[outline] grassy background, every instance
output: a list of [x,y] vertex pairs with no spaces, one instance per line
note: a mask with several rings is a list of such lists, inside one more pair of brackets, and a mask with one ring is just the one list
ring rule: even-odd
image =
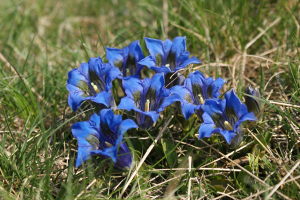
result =
[[270,196],[274,199],[300,199],[299,167],[300,103],[300,3],[296,0],[245,1],[173,0],[90,1],[82,0],[49,1],[39,0],[0,0],[0,177],[0,199],[119,199],[125,184],[162,126],[161,122],[149,132],[129,132],[127,139],[134,151],[135,163],[132,170],[121,172],[113,169],[108,160],[94,159],[82,168],[74,169],[74,161],[76,154],[76,141],[71,137],[70,128],[72,123],[86,117],[84,113],[72,113],[67,104],[67,93],[65,86],[68,71],[87,61],[89,57],[104,56],[104,46],[122,47],[134,40],[142,40],[144,36],[164,39],[182,35],[187,36],[188,50],[203,61],[203,65],[193,67],[209,75],[225,78],[228,82],[225,89],[235,87],[241,96],[245,85],[251,85],[260,89],[265,108],[261,118],[257,123],[247,125],[243,143],[236,149],[231,149],[217,136],[199,142],[195,136],[199,124],[191,125],[176,118],[172,121],[173,126],[166,129],[162,140],[158,142],[122,196],[131,199],[151,199],[167,197],[171,199],[241,199],[245,198],[262,199]]

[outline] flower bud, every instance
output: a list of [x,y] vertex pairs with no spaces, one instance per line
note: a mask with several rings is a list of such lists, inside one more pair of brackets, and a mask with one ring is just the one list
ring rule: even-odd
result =
[[248,86],[245,90],[246,95],[245,96],[245,103],[247,107],[248,111],[249,112],[253,112],[257,117],[260,113],[261,109],[261,104],[259,100],[260,96],[260,95],[259,91],[255,89],[250,86]]

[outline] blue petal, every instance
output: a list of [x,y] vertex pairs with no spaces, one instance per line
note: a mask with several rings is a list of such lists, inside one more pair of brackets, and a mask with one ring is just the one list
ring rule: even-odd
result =
[[[231,91],[225,94],[226,102],[226,109],[228,109],[229,108],[234,110],[235,114],[238,118],[240,121],[240,118],[246,115],[247,115],[248,112],[247,107],[244,103],[243,105],[240,100],[233,91],[232,89]],[[251,113],[250,115],[252,115]],[[227,114],[228,116],[228,113]],[[253,119],[254,121],[254,118]]]
[[210,115],[212,115],[216,113],[217,114],[222,114],[223,112],[222,104],[226,103],[225,102],[225,100],[223,100],[209,99],[205,101],[205,105],[204,103],[201,108],[202,108],[204,112],[206,112]]
[[87,141],[78,141],[78,149],[76,161],[75,166],[77,168],[82,165],[82,163],[89,159],[90,159],[91,155],[91,151],[93,150],[92,144],[91,146]]
[[180,62],[181,64],[175,68],[175,72],[176,71],[180,69],[184,68],[189,65],[192,64],[201,64],[201,62],[198,58],[194,57],[190,57],[192,58],[185,59],[179,58],[181,62]]
[[170,89],[170,95],[164,99],[164,100],[161,106],[163,109],[172,104],[175,102],[181,102],[181,105],[182,113],[187,120],[195,111],[195,110],[201,108],[197,105],[194,105],[193,102],[194,102],[192,98],[193,98],[189,90],[182,86],[175,86]]
[[216,128],[213,120],[209,114],[204,112],[202,115],[202,120],[203,118],[204,124],[203,122],[199,128],[198,132],[199,136],[199,139],[206,137],[210,137],[212,134],[216,132]]
[[129,50],[129,56],[135,58],[135,74],[131,74],[136,76],[139,77],[140,77],[140,73],[143,67],[143,65],[140,65],[138,62],[144,58],[144,53],[143,55],[142,49],[138,40],[133,42],[128,46]]
[[71,129],[72,131],[73,136],[77,139],[84,139],[88,136],[92,134],[97,136],[99,135],[97,131],[93,128],[89,122],[90,121],[86,121],[82,122],[78,122],[72,125]]
[[183,114],[185,119],[187,119],[193,114],[194,114],[196,109],[199,109],[199,106],[189,103],[181,103],[182,114]]
[[239,119],[235,124],[234,127],[234,129],[238,130],[241,123],[245,121],[253,121],[257,120],[256,115],[255,117],[254,113],[250,112],[252,113],[248,113],[244,115],[240,118]]
[[98,75],[101,75],[102,65],[103,63],[101,58],[100,57],[96,57],[94,58],[90,58],[88,62],[89,67],[89,71],[93,71],[94,72]]
[[75,111],[79,108],[80,104],[85,100],[86,93],[85,95],[85,90],[88,90],[88,74],[87,69],[88,71],[88,66],[86,63],[82,63],[80,67],[76,69],[71,70],[68,74],[68,78],[66,87],[69,92],[68,103],[74,112]]
[[207,124],[203,123],[203,125],[202,123],[198,131],[199,137],[198,135],[199,139],[201,139],[207,137],[211,137],[211,136],[214,132],[215,129],[214,124]]
[[[151,125],[157,121],[159,117],[159,113],[155,111],[149,111],[147,112],[139,110],[135,110],[138,112],[143,115],[145,115],[151,118],[152,122],[152,124]],[[139,125],[141,125],[140,123]]]
[[203,88],[203,83],[205,79],[204,75],[200,72],[199,71],[195,71],[195,72],[190,73],[188,77],[189,78],[186,78],[184,82],[184,86],[188,89],[193,92],[193,94],[199,95],[195,93],[197,93],[197,91],[193,91],[193,88],[194,90],[193,85],[197,85],[196,86],[201,88],[201,91],[203,91],[204,87]]
[[[98,155],[102,155],[108,157],[115,163],[115,167],[121,168],[130,167],[132,159],[131,153],[130,152],[126,144],[121,142],[119,142],[117,143],[111,147],[105,148],[102,150],[95,150],[91,151],[91,154],[94,155],[94,154]],[[122,140],[122,137],[121,138]]]
[[104,91],[99,93],[94,97],[89,97],[85,99],[89,99],[94,102],[99,104],[103,104],[104,106],[109,107],[112,105],[113,105],[113,98],[110,92],[108,92]]
[[138,40],[135,41],[129,44],[128,49],[129,47],[129,55],[134,57],[136,60],[136,62],[139,61],[144,58],[144,57],[140,44]]
[[143,91],[143,87],[142,82],[140,79],[132,77],[130,77],[126,79],[123,79],[123,87],[127,96],[133,99],[136,97],[134,96],[139,96],[141,95]]
[[[100,114],[101,119],[101,123],[106,126],[117,136],[118,136],[117,131],[119,126],[122,121],[122,116],[120,115],[115,115],[113,111],[110,109],[102,109],[99,114]],[[118,142],[116,141],[115,143],[117,144]]]
[[208,113],[204,112],[202,115],[202,120],[203,118],[204,123],[209,124],[214,124],[214,122],[210,115]]
[[122,64],[124,60],[123,49],[112,48],[108,48],[107,46],[106,51],[106,57],[110,64],[117,66],[120,62]]
[[122,74],[119,69],[108,63],[103,63],[101,58],[99,57],[95,58],[90,58],[89,63],[88,61],[89,66],[89,70],[92,72],[96,72],[94,73],[96,74],[98,79],[105,84],[103,87],[105,86],[106,91],[107,90],[111,89],[112,85],[112,81],[117,78],[122,78]]
[[121,100],[120,104],[118,105],[118,109],[128,110],[127,111],[135,110],[137,109],[135,104],[134,100],[128,97],[123,97]]
[[82,63],[82,65],[81,63],[78,69],[78,70],[80,73],[81,74],[85,77],[86,80],[90,79],[89,78],[89,68],[88,63]]
[[223,86],[225,83],[225,81],[221,78],[217,78],[212,84],[212,97],[217,98],[219,95],[220,97],[220,90]]
[[[80,72],[80,70],[76,68],[77,69],[74,69],[70,71],[69,71],[68,75],[68,79],[67,83],[75,86],[79,86],[78,85],[81,81],[85,82],[89,82],[88,81],[85,75]],[[88,64],[84,63],[82,64],[81,65],[81,66],[85,66]]]
[[118,133],[119,135],[123,135],[126,131],[127,133],[127,130],[134,128],[138,128],[137,124],[132,120],[130,119],[125,119],[127,120],[123,120],[120,124],[118,128]]
[[178,36],[173,39],[172,46],[170,52],[174,54],[176,58],[180,56],[180,55],[186,51],[186,37],[182,37]]
[[101,155],[111,158],[111,159],[115,164],[117,160],[117,147],[115,144],[114,146],[107,148],[102,149],[104,150],[95,150],[91,151],[91,154],[94,155]]
[[[132,158],[131,157],[130,151],[128,149],[128,152],[124,149],[124,145],[120,144],[119,144],[108,148],[106,148],[102,150],[95,150],[91,151],[91,154],[94,155],[101,155],[103,156],[108,157],[114,162],[116,167],[123,168],[128,166],[124,165],[127,163],[128,165]],[[118,152],[118,146],[123,146],[123,149],[125,150],[122,150]],[[124,154],[125,152],[126,151],[126,155]],[[123,163],[125,164],[122,164]]]
[[166,56],[168,55],[171,50],[173,43],[171,40],[167,39],[164,41],[163,40],[163,45],[164,55],[163,57],[164,63],[163,63],[164,65],[167,58]]
[[195,71],[189,74],[188,79],[192,80],[191,81],[191,83],[201,85],[203,85],[203,81],[205,78],[205,76],[201,72],[197,70],[198,71]]
[[192,103],[193,99],[191,99],[192,97],[192,95],[190,91],[186,88],[182,86],[174,86],[170,89],[170,93],[172,94],[176,94],[180,97],[182,101],[186,101],[190,103]]
[[238,118],[240,118],[248,113],[249,113],[246,105],[242,103],[241,104],[239,110],[236,111],[237,113]]
[[97,131],[97,135],[99,135],[100,129],[101,119],[100,115],[96,114],[93,114],[90,118],[89,120],[90,126],[91,127]]
[[188,89],[189,91],[193,91],[194,94],[195,92],[193,90],[192,83],[196,84],[194,83],[196,82],[193,82],[191,78],[190,77],[190,76],[184,80],[184,87]]
[[101,121],[101,123],[104,123],[108,125],[108,124],[112,123],[113,119],[114,121],[114,116],[115,116],[113,111],[110,109],[102,109],[99,113]]
[[112,81],[118,78],[118,79],[122,79],[122,75],[121,71],[117,68],[109,65],[107,63],[106,66],[108,68],[110,68],[107,73],[107,76],[105,80],[106,82],[106,90],[110,90],[112,87]]
[[256,115],[255,117],[254,113],[250,112],[252,113],[248,113],[242,116],[239,120],[242,121],[253,121],[257,120]]
[[161,40],[149,38],[144,38],[147,48],[151,56],[153,56],[155,59],[157,55],[163,56],[164,55],[163,42]]
[[67,84],[67,88],[70,94],[69,93],[68,99],[68,103],[72,110],[75,111],[79,108],[81,104],[86,98],[84,96],[84,92],[78,88],[70,84]]
[[[156,61],[157,56],[160,56],[162,61],[161,65],[165,65],[167,60],[167,57],[172,46],[172,42],[169,40],[168,39],[164,41],[159,40],[150,38],[145,38],[145,42],[150,54],[155,60]],[[158,63],[155,64],[158,65]]]
[[168,67],[163,66],[159,67],[154,66],[149,69],[151,69],[157,73],[166,73],[164,74],[172,72],[170,68]]
[[93,149],[94,151],[94,146],[88,142],[86,138],[90,135],[98,136],[98,132],[96,130],[92,128],[90,123],[88,122],[79,122],[72,125],[72,132],[73,136],[77,139],[78,143],[78,150],[76,162],[76,167],[79,167],[82,163],[83,162],[90,158],[91,152]]
[[[150,87],[151,83],[151,79],[149,78],[144,78],[146,79],[142,79],[141,82],[143,90],[141,93],[141,97],[143,100],[143,98],[146,94]],[[143,103],[145,103],[144,101]]]
[[154,67],[152,66],[156,66],[156,62],[155,58],[151,56],[148,56],[138,62],[138,64],[146,66],[149,68]]
[[228,108],[233,109],[236,115],[238,115],[239,111],[240,111],[241,105],[242,104],[240,100],[234,92],[235,91],[231,90],[225,93],[226,104],[226,108]]
[[151,90],[152,88],[156,93],[157,98],[159,96],[161,91],[164,86],[165,82],[164,78],[164,74],[163,73],[159,73],[157,74],[155,74],[151,79],[150,86]]
[[175,102],[181,102],[182,100],[182,99],[179,95],[175,94],[171,94],[171,95],[165,98],[164,98],[163,102],[158,110],[160,112],[162,111],[167,107]]
[[231,144],[232,139],[236,136],[236,133],[235,132],[231,130],[227,130],[219,129],[220,134],[223,136],[228,144]]
[[[220,94],[219,90],[221,89],[224,83],[224,80],[220,78],[219,78],[215,80],[214,79],[210,77],[206,78],[205,77],[201,72],[197,71],[195,71],[189,75],[185,82],[185,86],[191,90],[193,90],[193,94],[196,96],[200,92],[202,96],[204,99],[217,98]],[[199,90],[195,89],[195,87],[200,89]]]
[[[124,48],[122,49],[110,48],[106,48],[107,58],[109,61],[109,63],[114,65],[122,69],[123,74],[125,77],[129,70],[131,76],[139,76],[141,70],[143,66],[142,66],[138,64],[137,63],[144,58],[141,47],[139,43],[139,41],[134,41]],[[128,62],[129,60],[130,58],[130,63]]]

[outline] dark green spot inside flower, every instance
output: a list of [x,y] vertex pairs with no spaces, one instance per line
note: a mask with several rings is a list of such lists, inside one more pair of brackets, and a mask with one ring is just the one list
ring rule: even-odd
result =
[[[126,62],[125,68],[129,70],[129,72],[125,72],[131,74],[135,74],[137,68],[136,66],[136,62],[134,56],[130,55],[129,55]],[[128,75],[127,73],[126,75]]]
[[175,69],[176,55],[172,52],[170,52],[167,58],[167,63],[165,64],[169,64],[170,69],[173,70]]
[[155,60],[156,58],[156,65],[158,66],[162,66],[162,59],[161,55],[157,54],[159,55],[156,55]]

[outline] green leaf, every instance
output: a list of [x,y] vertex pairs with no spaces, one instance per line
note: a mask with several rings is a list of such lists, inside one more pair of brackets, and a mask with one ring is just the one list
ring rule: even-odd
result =
[[170,166],[168,167],[173,167],[177,165],[178,160],[177,159],[177,154],[175,150],[176,147],[174,143],[169,139],[161,139],[162,148],[168,164]]

